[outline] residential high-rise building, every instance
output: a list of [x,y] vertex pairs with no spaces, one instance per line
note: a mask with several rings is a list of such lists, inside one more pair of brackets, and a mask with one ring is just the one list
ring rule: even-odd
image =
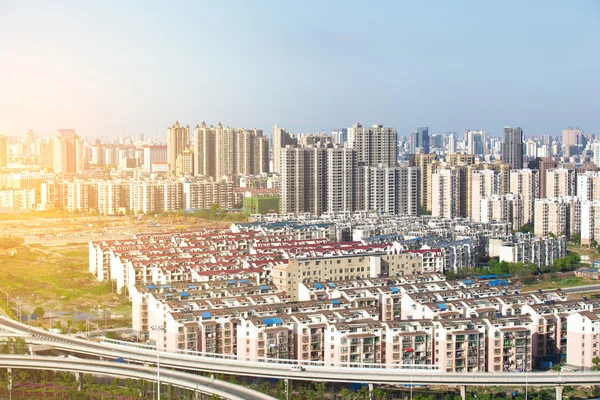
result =
[[346,148],[339,147],[327,149],[327,212],[352,212],[355,208],[354,200],[355,194],[356,168],[356,154],[354,150]]
[[576,197],[561,197],[559,198],[554,198],[536,199],[534,209],[534,233],[539,237],[547,236],[551,233],[557,236],[565,235],[569,236],[573,233],[580,233],[581,229],[581,214],[580,203]]
[[589,201],[593,201],[600,200],[600,173],[596,171],[586,171],[577,175],[577,196],[581,202]]
[[449,154],[456,153],[456,143],[457,145],[456,135],[453,133],[451,133],[448,137],[448,144],[447,149]]
[[580,154],[580,151],[576,150],[576,148],[584,149],[588,141],[579,127],[575,128],[570,127],[562,131],[562,146],[563,154],[571,155],[572,154]]
[[209,176],[218,181],[231,174],[252,175],[268,171],[268,139],[263,136],[262,130],[254,129],[247,130],[225,127],[220,123],[216,126],[207,126],[204,122],[199,126],[195,127],[195,175],[200,176]]
[[5,135],[0,135],[0,168],[6,167],[7,163],[7,144]]
[[175,124],[167,129],[167,143],[168,155],[167,159],[168,167],[168,175],[175,175],[176,171],[176,166],[177,156],[185,150],[190,148],[190,130],[189,125],[185,127],[181,126],[177,120]]
[[341,146],[344,145],[347,140],[348,134],[348,129],[346,128],[342,128],[340,129],[336,129],[332,130],[331,135],[333,139],[333,144]]
[[73,129],[61,129],[58,134],[54,138],[52,148],[53,157],[52,157],[54,173],[61,174],[75,173],[84,170],[84,140],[77,135]]
[[281,173],[281,149],[291,145],[294,146],[298,144],[297,139],[291,134],[286,131],[285,128],[281,128],[274,124],[272,134],[273,163],[273,172],[279,174]]
[[281,150],[281,213],[286,214],[291,213],[296,214],[306,212],[320,214],[326,210],[326,203],[327,199],[325,190],[327,179],[326,173],[327,159],[327,153],[325,148],[298,148],[289,146]]
[[491,197],[494,195],[500,195],[501,181],[501,175],[499,171],[489,170],[480,170],[472,172],[471,180],[472,188],[471,194],[472,198],[471,202],[472,206],[471,219],[475,222],[482,222],[481,208],[482,204],[482,199]]
[[564,168],[554,168],[546,171],[546,197],[549,198],[569,196],[576,196],[576,174],[574,169]]
[[261,135],[254,138],[254,150],[253,154],[254,162],[254,166],[253,173],[255,174],[270,173],[269,160],[269,138]]
[[509,164],[511,169],[521,169],[523,166],[523,130],[520,128],[515,128],[505,127],[503,131],[503,139],[502,160],[504,164]]
[[481,130],[479,131],[467,130],[467,154],[480,155],[485,153],[486,132]]
[[466,165],[466,166],[475,164],[475,156],[471,154],[449,153],[446,157],[446,166],[457,166]]
[[523,209],[523,224],[533,224],[535,199],[539,197],[539,171],[526,168],[521,170],[510,170],[510,192],[521,197]]
[[494,195],[481,199],[481,217],[480,222],[486,223],[497,222],[511,222],[513,230],[517,230],[523,225],[522,204],[521,196],[510,193],[503,195]]
[[443,169],[439,169],[432,174],[432,182],[431,186],[432,196],[432,216],[440,218],[454,218],[460,216],[460,201],[456,195],[459,191],[459,171],[445,168]]
[[419,193],[418,189],[419,177],[419,170],[414,167],[380,167],[363,166],[358,168],[357,176],[356,207],[356,211],[370,211],[390,214],[413,215],[419,215]]
[[419,201],[421,209],[432,210],[431,183],[432,182],[431,178],[434,171],[439,168],[440,164],[435,154],[428,154],[420,153],[411,155],[409,162],[409,166],[416,167],[420,170],[419,193]]
[[53,168],[54,162],[53,158],[54,154],[53,146],[54,142],[51,138],[42,138],[37,144],[37,151],[39,159],[39,165],[43,168],[48,170]]
[[539,187],[540,185],[539,196],[541,198],[546,198],[546,180],[547,170],[557,168],[558,164],[555,160],[548,158],[539,158],[539,157],[533,160],[528,163],[528,169],[535,169],[539,170]]
[[194,154],[191,150],[187,149],[181,153],[177,156],[176,165],[176,176],[192,176],[194,169]]
[[143,167],[145,171],[150,172],[152,171],[152,164],[157,163],[164,163],[168,162],[168,150],[167,146],[161,145],[148,145],[143,147]]
[[348,139],[345,146],[356,151],[357,162],[362,163],[368,166],[377,166],[392,167],[396,166],[397,160],[397,133],[395,128],[386,128],[381,125],[374,125],[371,127],[364,127],[359,123],[355,123],[352,128],[348,128]]
[[600,167],[600,142],[594,142],[593,144],[592,142],[593,160],[594,164],[599,167]]
[[[428,131],[428,127],[419,127],[415,132],[411,133],[411,154],[416,154],[419,152],[427,154],[430,152],[430,140]],[[420,151],[417,150],[420,149]]]

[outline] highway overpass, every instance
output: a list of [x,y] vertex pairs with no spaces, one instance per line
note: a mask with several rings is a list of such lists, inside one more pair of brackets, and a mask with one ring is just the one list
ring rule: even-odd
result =
[[[110,361],[88,360],[70,358],[12,355],[1,355],[0,360],[0,368],[33,369],[74,372],[79,374],[84,373],[121,378],[130,378],[138,380],[157,381],[156,368],[132,364],[127,364]],[[160,374],[161,384],[167,384],[209,395],[217,395],[224,399],[233,400],[242,400],[246,399],[257,400],[276,400],[272,397],[240,385],[183,372],[170,370],[161,368]]]
[[[342,383],[355,382],[374,384],[413,385],[437,385],[460,386],[463,392],[466,386],[540,386],[557,388],[557,397],[562,395],[562,387],[566,385],[600,385],[600,372],[540,372],[518,373],[447,373],[432,369],[395,368],[391,365],[379,368],[363,366],[355,368],[317,365],[306,365],[304,371],[292,373],[289,363],[281,363],[279,359],[272,362],[247,361],[221,355],[203,356],[160,351],[161,366],[191,371],[200,371],[245,376],[314,381],[338,382]],[[48,345],[65,352],[111,359],[122,357],[132,362],[151,365],[156,359],[157,350],[150,348],[138,348],[129,343],[114,344],[96,343],[54,334],[31,328],[32,337],[28,338],[29,342]],[[0,324],[19,333],[27,331],[27,326],[11,320],[0,318]]]

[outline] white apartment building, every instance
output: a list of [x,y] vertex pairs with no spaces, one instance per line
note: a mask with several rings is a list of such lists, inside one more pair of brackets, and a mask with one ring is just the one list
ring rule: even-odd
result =
[[577,196],[581,202],[589,201],[600,200],[600,174],[596,171],[586,171],[577,175]]
[[460,216],[460,200],[458,195],[460,187],[459,186],[459,171],[450,169],[439,169],[432,174],[432,183],[431,187],[432,195],[432,216],[440,218],[454,218]]
[[224,181],[218,182],[209,181],[201,182],[183,182],[182,197],[182,209],[210,209],[212,204],[218,204],[221,209],[230,209],[234,207],[233,188],[233,183]]
[[297,145],[297,139],[293,135],[289,133],[283,128],[277,127],[279,126],[274,124],[272,134],[273,161],[273,172],[279,174],[281,173],[281,149],[289,145],[293,146]]
[[125,209],[123,199],[124,185],[119,181],[115,181],[110,180],[106,181],[101,181],[97,182],[98,208],[99,213],[105,215],[114,215],[126,212],[126,207]]
[[387,214],[414,215],[419,215],[419,169],[415,167],[394,167],[390,168],[381,166],[375,167],[364,166],[358,168],[356,190],[356,210],[361,211],[366,211],[383,212]]
[[535,199],[534,224],[534,233],[539,237],[543,237],[551,233],[557,236],[565,235],[568,236],[574,233],[579,233],[581,228],[580,216],[581,217],[580,203],[577,197],[562,197],[558,198]]
[[524,217],[523,212],[524,206],[521,196],[510,193],[503,195],[494,195],[480,199],[481,218],[479,222],[487,223],[494,222],[511,222],[513,230],[518,230],[523,224]]
[[11,212],[28,210],[32,209],[35,204],[35,189],[8,189],[6,190],[0,190],[0,209],[3,212]]
[[341,148],[327,149],[327,212],[352,212],[355,208],[354,202],[356,174],[356,153],[353,149]]
[[167,146],[163,145],[149,145],[143,147],[143,169],[148,172],[153,172],[152,165],[157,162],[164,163],[168,163],[168,157]]
[[501,262],[505,261],[511,263],[516,263],[520,262],[524,264],[533,263],[540,267],[543,266],[553,265],[554,260],[565,256],[567,251],[565,236],[560,236],[555,238],[549,237],[540,238],[535,236],[518,235],[513,241],[506,241],[502,243],[499,249],[499,259]]
[[194,173],[194,153],[189,150],[184,150],[182,153],[178,154],[176,161],[176,173],[175,171],[176,176],[192,176]]
[[562,168],[557,168],[555,169],[550,169],[546,171],[546,197],[551,198],[569,196],[576,196],[576,174],[574,169]]
[[76,210],[82,212],[88,211],[90,207],[89,198],[89,184],[83,181],[76,181],[67,183],[67,190],[66,209],[68,212],[72,212]]
[[534,205],[535,199],[539,197],[539,190],[540,186],[539,177],[539,170],[533,170],[526,168],[527,169],[515,170],[510,170],[510,192],[521,197],[523,209],[522,210],[523,219],[522,224],[532,224],[534,215]]
[[582,245],[592,245],[593,241],[600,242],[600,200],[595,200],[593,201],[582,201],[580,205],[581,215],[581,223],[580,236]]
[[482,209],[481,211],[482,204],[481,200],[495,195],[499,195],[501,190],[501,183],[502,176],[500,170],[473,170],[471,173],[471,219],[475,222],[482,222]]
[[189,125],[185,127],[181,125],[177,120],[173,126],[167,128],[167,160],[168,172],[170,175],[174,175],[176,171],[176,164],[177,156],[185,150],[190,148],[190,130]]
[[348,138],[345,147],[356,150],[356,157],[358,162],[363,162],[370,166],[375,166],[382,165],[386,167],[392,167],[396,166],[397,152],[397,133],[395,128],[386,128],[381,125],[374,125],[371,127],[364,127],[359,123],[355,123],[352,128],[348,128]]

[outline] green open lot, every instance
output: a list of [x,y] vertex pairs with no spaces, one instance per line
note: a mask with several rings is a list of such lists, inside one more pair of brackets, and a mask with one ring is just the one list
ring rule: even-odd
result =
[[[47,319],[51,309],[55,316],[65,321],[74,319],[75,315],[89,314],[92,320],[97,313],[102,320],[103,310],[108,310],[112,313],[122,314],[122,321],[111,321],[110,325],[128,325],[130,320],[130,303],[126,296],[114,294],[112,282],[98,282],[88,271],[88,253],[86,244],[69,244],[62,246],[19,246],[0,256],[0,289],[3,295],[0,299],[0,304],[5,305],[7,292],[10,297],[11,308],[16,309],[17,302],[22,302],[22,314],[30,313],[39,305],[45,310]],[[41,324],[47,323],[42,319]]]
[[545,290],[546,289],[566,288],[580,286],[595,285],[600,282],[593,280],[589,279],[585,279],[571,275],[567,276],[562,276],[556,275],[548,278],[550,279],[544,279],[539,282],[531,284],[524,286],[523,291],[536,291],[539,289]]

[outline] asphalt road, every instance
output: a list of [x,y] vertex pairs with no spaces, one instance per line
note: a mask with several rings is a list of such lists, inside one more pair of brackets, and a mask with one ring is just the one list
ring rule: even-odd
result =
[[580,286],[567,288],[561,289],[566,293],[582,293],[587,292],[600,291],[600,284],[595,284],[594,285]]

